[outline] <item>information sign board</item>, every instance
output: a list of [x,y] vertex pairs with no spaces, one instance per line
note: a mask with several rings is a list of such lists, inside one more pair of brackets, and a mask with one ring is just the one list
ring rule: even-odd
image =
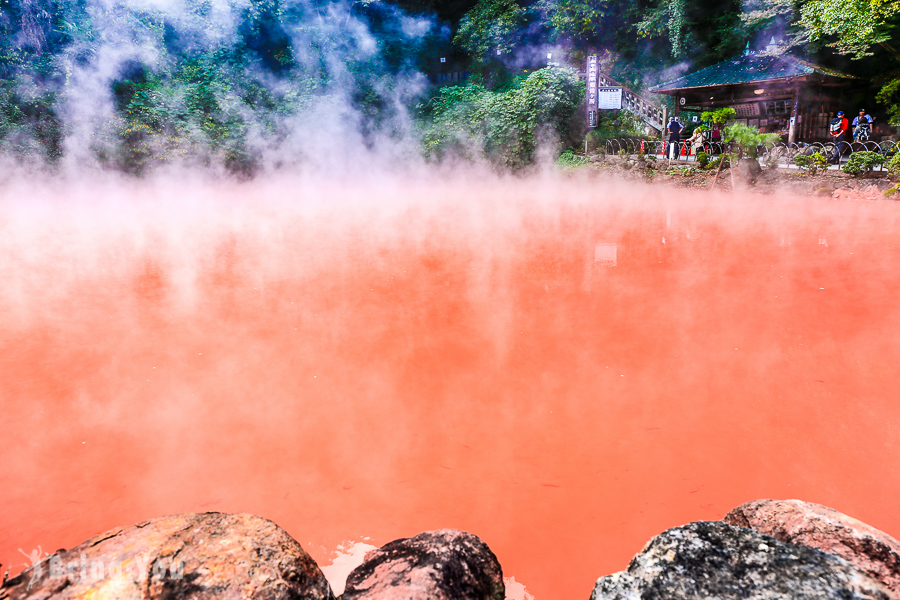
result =
[[623,88],[619,87],[598,87],[597,94],[598,109],[611,109],[618,110],[622,108],[622,102]]

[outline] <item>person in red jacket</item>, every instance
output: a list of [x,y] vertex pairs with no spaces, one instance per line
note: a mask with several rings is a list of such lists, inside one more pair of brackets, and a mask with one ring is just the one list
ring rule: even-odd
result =
[[829,128],[829,132],[835,145],[835,153],[830,162],[834,164],[839,164],[847,146],[846,142],[849,126],[848,121],[843,111],[838,111],[836,117],[831,122]]

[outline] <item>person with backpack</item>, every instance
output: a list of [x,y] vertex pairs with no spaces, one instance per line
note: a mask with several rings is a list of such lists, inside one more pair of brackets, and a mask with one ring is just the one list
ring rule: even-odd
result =
[[676,117],[670,117],[669,123],[666,128],[669,134],[668,144],[669,152],[667,153],[670,159],[677,158],[678,156],[678,146],[680,142],[680,134],[683,128]]
[[829,162],[833,164],[839,164],[844,153],[847,144],[846,137],[849,125],[847,119],[844,115],[844,111],[837,111],[836,117],[832,119],[829,128],[829,132],[834,143],[835,147],[835,154]]
[[859,116],[855,117],[852,123],[854,141],[867,141],[874,132],[874,127],[873,118],[866,113],[864,109],[860,109]]

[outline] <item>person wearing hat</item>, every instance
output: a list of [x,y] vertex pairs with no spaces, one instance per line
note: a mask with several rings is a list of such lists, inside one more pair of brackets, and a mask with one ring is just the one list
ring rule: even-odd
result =
[[[669,158],[677,158],[678,154],[678,145],[680,141],[680,133],[683,128],[682,126],[676,117],[670,117],[669,122],[666,128],[669,134],[668,144],[669,152],[667,152]],[[673,150],[673,144],[675,145]]]
[[874,129],[873,118],[866,113],[864,109],[860,109],[859,115],[852,121],[854,141],[858,138],[863,138],[868,139],[869,135],[874,133]]
[[836,115],[831,121],[829,128],[829,132],[834,143],[835,147],[835,156],[829,161],[834,164],[839,164],[846,148],[846,137],[849,126],[847,118],[844,115],[844,111],[839,110]]

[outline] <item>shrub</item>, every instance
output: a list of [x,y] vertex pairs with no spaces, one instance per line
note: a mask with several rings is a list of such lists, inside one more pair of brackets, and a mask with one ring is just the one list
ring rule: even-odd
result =
[[842,167],[843,171],[855,177],[859,177],[870,171],[876,166],[884,164],[885,158],[882,154],[870,151],[860,151],[852,154],[847,164]]
[[583,156],[576,155],[573,150],[566,150],[557,158],[557,165],[565,169],[567,168],[571,169],[582,165],[586,162],[586,158]]
[[730,158],[728,154],[723,154],[709,161],[707,168],[712,169],[718,169],[719,163],[723,160],[725,161],[721,168],[730,167]]
[[705,169],[709,165],[710,161],[710,154],[701,151],[697,153],[696,158],[699,167]]
[[794,163],[801,169],[813,175],[819,170],[825,170],[827,167],[827,159],[823,154],[816,152],[810,155],[797,154],[794,159]]
[[893,180],[900,178],[900,152],[897,152],[887,163],[888,176]]

